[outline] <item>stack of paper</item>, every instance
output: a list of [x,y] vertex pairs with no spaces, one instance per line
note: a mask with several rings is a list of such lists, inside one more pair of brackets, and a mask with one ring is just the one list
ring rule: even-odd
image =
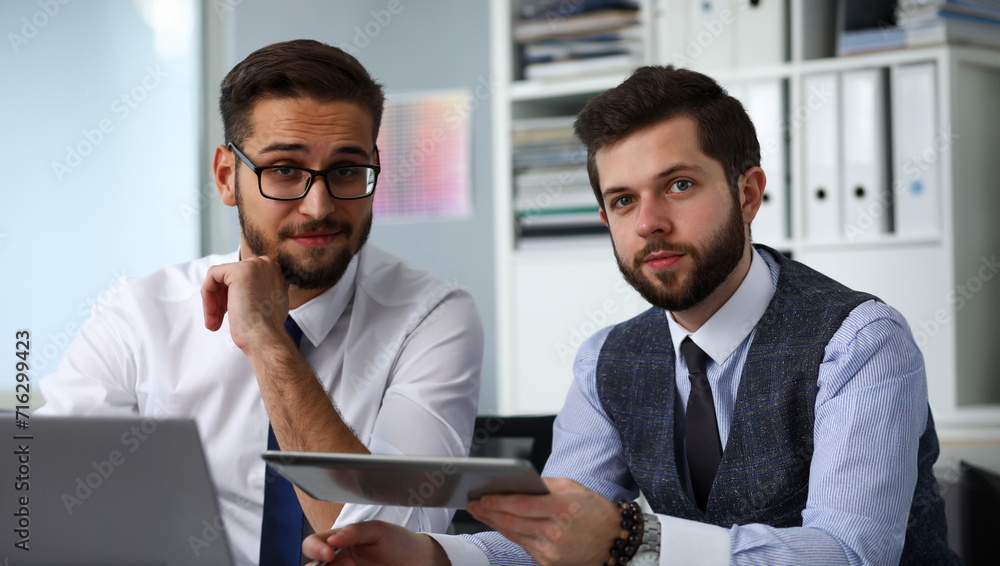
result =
[[524,50],[524,78],[529,80],[561,78],[600,73],[625,72],[642,63],[643,47],[638,4],[632,0],[585,0],[565,1],[537,0],[528,3],[522,10],[520,19],[514,25],[513,38]]

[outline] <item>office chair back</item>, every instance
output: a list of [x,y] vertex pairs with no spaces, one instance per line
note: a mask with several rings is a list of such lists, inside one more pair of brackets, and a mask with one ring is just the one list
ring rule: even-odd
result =
[[537,470],[541,472],[551,452],[552,446],[552,429],[555,415],[541,415],[539,416],[480,416],[475,419],[475,427],[470,453],[471,457],[510,457],[526,459],[532,463]]
[[[469,455],[473,457],[488,457],[521,458],[530,461],[536,469],[541,472],[551,452],[553,427],[555,415],[542,415],[538,416],[480,416],[476,418],[473,439]],[[463,509],[458,509],[455,514],[452,524],[455,534],[470,534],[491,529],[486,525],[479,522]]]

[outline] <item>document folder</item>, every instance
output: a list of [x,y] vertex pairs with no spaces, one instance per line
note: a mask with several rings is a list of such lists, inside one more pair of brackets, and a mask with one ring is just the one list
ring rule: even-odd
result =
[[783,63],[787,58],[789,39],[788,0],[737,0],[729,4],[736,15],[734,46],[734,63],[737,68],[752,65],[766,65]]
[[803,157],[804,184],[801,188],[804,207],[804,232],[807,239],[813,241],[832,241],[841,238],[842,206],[840,171],[840,126],[839,122],[840,94],[838,75],[834,73],[824,73],[804,77],[800,105],[802,111],[795,119],[801,121],[805,143]]
[[893,67],[892,72],[892,113],[893,193],[895,200],[895,232],[901,235],[936,235],[940,233],[940,165],[942,153],[949,150],[950,136],[941,136],[937,126],[936,68],[933,62]]
[[737,13],[731,0],[689,0],[690,23],[685,44],[685,52],[691,60],[689,67],[697,70],[727,68],[733,65],[734,51],[733,39]]
[[892,225],[892,201],[889,186],[887,139],[888,116],[887,110],[886,68],[852,70],[842,74],[842,114],[841,145],[843,160],[842,196],[844,204],[843,230],[847,241],[870,239],[889,232]]
[[764,199],[752,224],[753,241],[778,245],[789,237],[787,204],[788,181],[786,126],[786,111],[784,81],[775,79],[744,83],[741,91],[742,101],[754,125],[761,150],[761,164],[766,176]]

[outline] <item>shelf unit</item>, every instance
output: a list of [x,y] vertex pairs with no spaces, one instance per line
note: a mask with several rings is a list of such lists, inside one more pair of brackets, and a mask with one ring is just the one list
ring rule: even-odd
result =
[[[787,61],[743,67],[693,68],[711,75],[728,88],[760,81],[781,81],[786,102],[782,144],[787,170],[785,199],[789,224],[786,236],[762,241],[854,288],[874,293],[905,314],[926,358],[930,399],[942,440],[997,443],[1000,464],[1000,371],[991,357],[1000,333],[1000,279],[991,269],[994,256],[1000,255],[1000,193],[991,181],[1000,140],[1000,112],[996,112],[1000,81],[1000,51],[975,47],[941,46],[883,52],[842,58],[833,57],[834,0],[791,0],[787,5],[789,47]],[[576,113],[593,95],[621,83],[625,75],[597,76],[554,82],[518,82],[510,30],[521,1],[492,2],[492,66],[497,87],[493,109],[498,342],[499,410],[507,414],[557,412],[571,380],[571,355],[580,339],[602,326],[624,320],[647,306],[620,278],[607,237],[552,239],[543,245],[519,246],[513,219],[511,161],[510,125],[515,119]],[[897,69],[926,62],[934,65],[937,128],[949,136],[949,144],[933,158],[939,172],[940,230],[921,235],[877,234],[853,241],[845,236],[810,239],[807,229],[804,162],[807,151],[800,126],[794,119],[805,107],[804,79],[818,74],[850,72],[863,69]],[[641,3],[650,48],[646,50],[647,63],[669,64],[660,28],[678,0],[651,0]]]

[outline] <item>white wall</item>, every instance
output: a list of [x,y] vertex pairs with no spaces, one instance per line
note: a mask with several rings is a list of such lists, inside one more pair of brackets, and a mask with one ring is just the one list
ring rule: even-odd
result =
[[[30,330],[30,373],[33,383],[54,369],[64,350],[105,290],[120,288],[119,277],[143,275],[165,265],[191,259],[199,253],[198,171],[202,162],[198,145],[200,93],[199,15],[194,0],[121,1],[5,0],[0,4],[0,61],[2,124],[0,128],[0,260],[3,266],[0,288],[0,349],[9,363],[0,374],[0,408],[13,406],[8,392],[14,387],[15,331]],[[33,406],[40,402],[36,387],[32,387]]]
[[480,412],[496,411],[493,225],[490,117],[491,90],[483,85],[490,85],[488,2],[461,0],[369,0],[362,2],[321,2],[310,0],[213,0],[214,16],[233,32],[233,64],[263,45],[298,38],[310,38],[338,46],[354,54],[385,87],[390,100],[394,94],[462,89],[470,90],[475,99],[471,111],[473,214],[468,218],[451,220],[388,222],[375,219],[371,241],[421,267],[464,286],[474,296],[485,326],[486,342]]

